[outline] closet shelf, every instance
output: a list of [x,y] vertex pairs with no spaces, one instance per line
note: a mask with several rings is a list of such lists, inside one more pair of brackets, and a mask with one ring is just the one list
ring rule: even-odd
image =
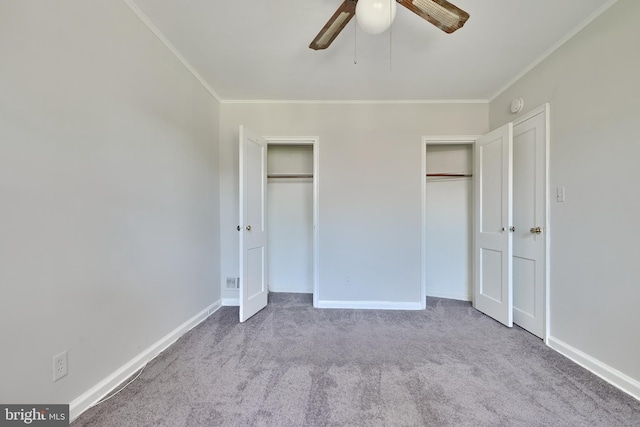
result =
[[470,177],[474,176],[472,174],[458,173],[427,173],[426,176],[429,177]]
[[313,178],[313,174],[269,174],[268,173],[267,178],[296,178],[300,179],[301,178]]

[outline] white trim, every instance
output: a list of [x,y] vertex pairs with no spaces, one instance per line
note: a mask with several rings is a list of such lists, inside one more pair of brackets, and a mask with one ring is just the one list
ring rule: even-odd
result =
[[550,104],[546,103],[515,119],[513,123],[514,127],[540,114],[544,114],[545,118],[545,172],[544,176],[545,198],[545,278],[544,295],[543,299],[544,303],[545,311],[543,319],[543,340],[547,345],[550,334],[550,288],[551,278],[550,274],[551,266],[551,238],[552,232],[550,212],[551,208],[550,189],[550,113]]
[[578,33],[617,2],[619,0],[609,0],[590,15],[588,17],[559,40],[518,74],[499,89],[494,95],[489,98],[489,102],[492,102],[505,91],[528,73]]
[[175,47],[153,23],[135,3],[134,0],[122,0],[152,32],[169,50],[192,74],[205,89],[220,103],[222,102],[220,97],[206,81],[184,57],[179,52]]
[[393,310],[420,310],[424,309],[423,304],[419,302],[400,302],[378,301],[342,301],[320,300],[318,302],[317,308],[357,309]]
[[187,332],[205,320],[221,307],[221,301],[218,300],[186,321],[181,325],[142,352],[97,384],[75,399],[70,404],[70,420],[73,421],[85,411],[94,405],[111,392],[127,379],[171,345]]
[[222,298],[222,302],[221,305],[224,306],[239,306],[240,304],[240,299],[239,297],[237,298]]
[[286,287],[286,286],[279,288],[274,288],[270,286],[269,287],[269,292],[272,293],[282,293],[303,294],[307,294],[307,295],[313,292],[313,290],[309,291],[308,290],[292,289]]
[[471,302],[473,296],[472,294],[452,293],[446,290],[436,289],[427,289],[426,294],[427,297],[431,297],[449,299]]
[[313,221],[313,306],[318,308],[319,288],[319,136],[289,137],[270,136],[265,138],[268,144],[281,145],[291,144],[294,145],[312,145],[313,149]]
[[320,295],[320,278],[319,274],[320,260],[320,248],[319,244],[320,240],[319,223],[319,207],[320,201],[319,199],[320,191],[319,187],[320,183],[320,167],[319,162],[320,158],[319,149],[319,137],[315,139],[313,146],[313,202],[313,306],[317,307]]
[[544,320],[545,324],[544,331],[544,342],[547,343],[551,333],[551,319],[550,315],[551,311],[551,246],[552,236],[551,213],[550,174],[551,134],[550,116],[551,118],[550,103],[545,103],[544,108],[545,120],[546,156],[545,160],[546,164],[545,184],[546,188],[546,226],[547,228],[545,254],[546,275],[545,279],[546,283],[545,290],[545,315]]
[[238,99],[236,100],[220,100],[221,104],[488,104],[490,100],[484,99],[451,99],[415,100],[270,100],[262,99],[246,100]]
[[548,110],[550,105],[549,103],[546,103],[525,114],[519,117],[513,121],[513,123],[514,127],[525,122],[526,121],[542,113],[544,113]]
[[548,346],[606,381],[636,399],[640,400],[640,381],[636,380],[587,354],[576,348],[550,335],[547,344]]
[[[441,145],[466,144],[473,145],[480,136],[475,135],[471,136],[457,135],[446,135],[442,136],[423,136],[421,140],[421,172],[420,177],[421,199],[421,228],[420,232],[421,240],[421,254],[420,258],[421,268],[421,300],[424,308],[426,308],[426,300],[427,296],[438,296],[444,298],[450,298],[449,296],[430,294],[427,289],[426,276],[426,247],[427,243],[426,228],[427,215],[426,194],[426,151],[427,145]],[[454,299],[462,299],[455,297],[450,297]],[[464,299],[469,301],[472,299]]]
[[320,137],[314,136],[307,136],[297,137],[295,136],[291,137],[269,136],[264,137],[268,144],[277,145],[315,145],[318,141]]
[[472,144],[483,135],[441,135],[439,136],[423,136],[422,141],[431,145],[435,145],[440,144],[440,145],[463,144]]

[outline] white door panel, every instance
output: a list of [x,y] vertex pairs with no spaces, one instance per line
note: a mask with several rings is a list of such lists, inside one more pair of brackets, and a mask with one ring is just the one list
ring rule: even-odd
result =
[[483,298],[487,298],[498,304],[502,304],[504,296],[504,284],[502,279],[503,271],[503,252],[498,250],[492,250],[484,247],[480,249],[481,290],[480,288],[480,294]]
[[510,123],[476,140],[475,148],[475,213],[474,272],[474,307],[511,328],[513,322],[511,250],[512,239],[510,231],[512,216],[512,145],[513,127]]
[[267,181],[266,169],[267,165],[267,141],[243,126],[240,126],[239,151],[239,195],[240,267],[240,321],[243,322],[255,314],[267,305],[268,291],[267,280],[267,223],[266,219]]
[[[513,206],[513,224],[515,228],[513,235],[513,281],[514,303],[514,322],[530,332],[540,337],[544,336],[545,297],[546,275],[545,270],[546,222],[546,144],[545,113],[540,113],[514,126],[513,153]],[[541,227],[542,233],[538,234],[532,233],[531,228]]]

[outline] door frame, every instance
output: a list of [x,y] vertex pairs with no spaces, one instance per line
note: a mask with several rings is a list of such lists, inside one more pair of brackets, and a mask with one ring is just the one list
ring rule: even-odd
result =
[[545,128],[545,158],[544,189],[545,195],[544,199],[545,207],[545,259],[544,267],[545,271],[544,278],[545,284],[543,288],[544,313],[543,320],[543,342],[548,345],[548,340],[550,336],[550,269],[551,265],[550,258],[551,227],[550,214],[550,144],[551,140],[550,125],[550,104],[546,103],[517,118],[513,122],[514,127],[540,114],[544,114]]
[[[470,145],[472,148],[479,135],[464,135],[462,136],[423,136],[421,142],[421,179],[420,183],[421,187],[421,305],[422,309],[426,308],[427,289],[426,276],[427,276],[426,267],[427,237],[426,229],[427,219],[427,205],[426,201],[427,185],[426,181],[427,165],[427,157],[426,153],[428,145]],[[474,185],[474,177],[471,177],[472,181],[472,185]],[[472,206],[474,202],[472,194]]]
[[312,237],[313,243],[313,255],[312,259],[313,265],[313,306],[317,308],[319,299],[319,225],[318,221],[319,217],[319,137],[315,136],[309,137],[286,137],[270,136],[264,138],[267,142],[267,153],[269,145],[311,145],[313,148],[313,205],[312,209],[313,215],[313,233]]
[[[544,315],[543,342],[548,345],[551,324],[550,311],[550,248],[552,228],[550,214],[550,145],[551,141],[550,122],[550,104],[546,103],[519,117],[513,121],[513,127],[539,114],[545,114],[545,135],[546,143],[544,184],[545,190],[545,219],[546,223],[545,258]],[[431,135],[422,137],[420,145],[421,153],[421,173],[420,177],[421,199],[421,306],[426,309],[426,244],[427,240],[426,229],[427,208],[426,203],[426,149],[428,144],[474,144],[481,135],[444,135],[437,136]],[[475,201],[472,197],[472,203],[475,207]],[[475,229],[473,235],[475,236]]]

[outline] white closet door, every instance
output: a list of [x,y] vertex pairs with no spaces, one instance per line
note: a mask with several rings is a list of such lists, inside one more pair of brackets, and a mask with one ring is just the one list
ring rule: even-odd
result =
[[267,224],[266,213],[267,191],[267,141],[243,126],[239,128],[239,227],[240,235],[239,239],[240,247],[240,322],[244,322],[267,305],[268,296],[267,275]]
[[513,217],[513,224],[515,228],[513,235],[513,278],[514,300],[514,323],[543,339],[544,334],[544,320],[545,308],[544,303],[546,270],[545,266],[546,232],[546,145],[545,114],[540,113],[514,126],[513,161],[514,166],[513,177],[514,188],[513,199],[514,208]]
[[474,286],[474,307],[511,328],[513,321],[512,266],[512,240],[510,231],[512,222],[512,163],[513,125],[510,123],[478,139],[475,145],[475,193]]

